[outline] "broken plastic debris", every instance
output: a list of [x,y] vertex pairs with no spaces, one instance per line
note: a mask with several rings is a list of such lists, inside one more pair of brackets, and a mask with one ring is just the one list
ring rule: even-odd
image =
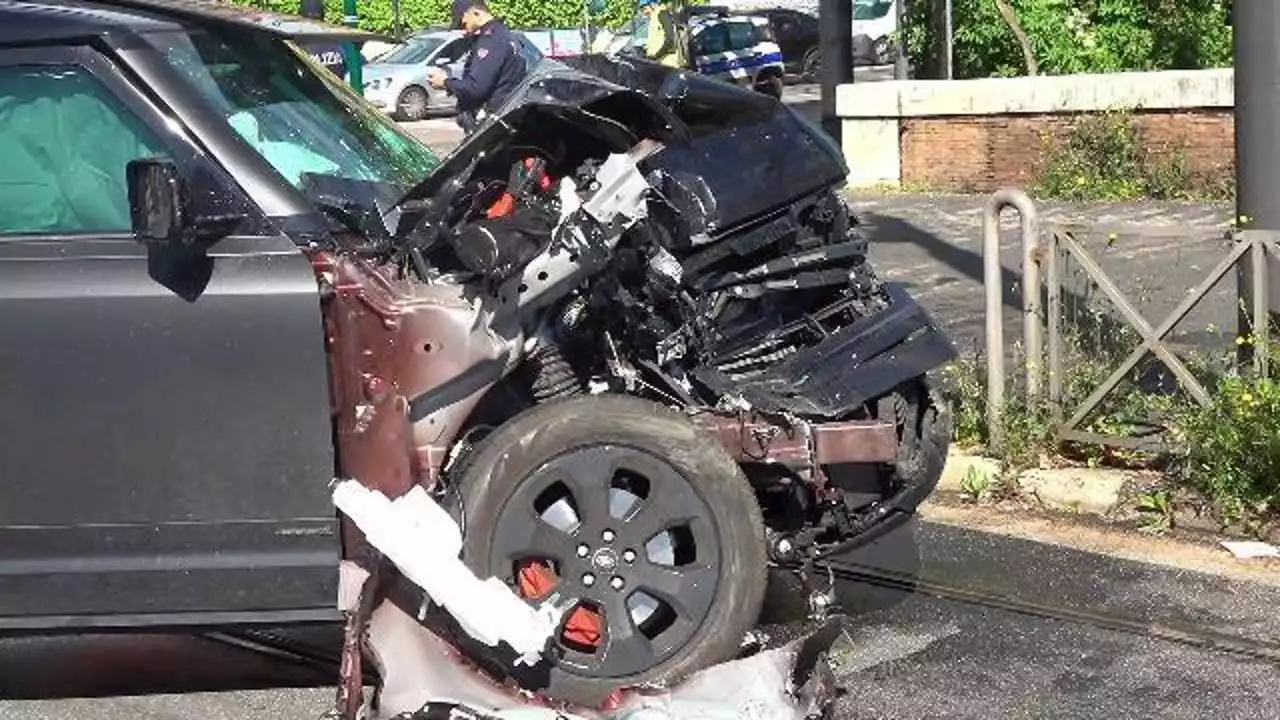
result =
[[[783,646],[703,669],[669,689],[645,691],[636,687],[615,711],[598,711],[548,708],[510,696],[502,697],[448,658],[443,641],[416,626],[411,632],[422,633],[425,641],[411,644],[421,656],[420,673],[410,687],[407,677],[395,677],[398,686],[384,693],[384,709],[410,720],[451,717],[469,717],[484,720],[808,720],[827,716],[838,691],[832,657],[851,648],[852,643],[839,621],[832,621],[805,637]],[[405,642],[405,631],[393,632],[388,622],[403,615],[393,608],[382,608],[370,629],[375,647],[390,642]],[[399,709],[414,696],[421,699],[412,710]],[[456,705],[459,712],[440,712],[450,705]]]
[[1263,542],[1255,541],[1221,541],[1220,544],[1237,558],[1245,559],[1268,558],[1280,557],[1280,547]]
[[561,611],[550,603],[538,608],[530,606],[497,578],[479,579],[460,559],[462,544],[461,532],[451,517],[418,485],[395,502],[351,479],[338,484],[333,491],[333,503],[358,526],[370,544],[379,550],[411,581],[424,590],[431,600],[445,609],[471,637],[491,647],[504,642],[518,654],[517,664],[534,665],[540,660],[559,622]]

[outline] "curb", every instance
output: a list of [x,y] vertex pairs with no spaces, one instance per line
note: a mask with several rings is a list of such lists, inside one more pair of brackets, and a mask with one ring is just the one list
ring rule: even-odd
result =
[[[1131,483],[1137,476],[1136,472],[1104,468],[1065,467],[1027,470],[1019,474],[1014,483],[1018,496],[1053,509],[1104,516],[1111,515],[1122,508],[1130,494]],[[980,480],[985,477],[991,484],[999,479],[1003,468],[998,460],[954,448],[949,454],[936,491],[954,494],[962,494],[965,479],[972,474]]]

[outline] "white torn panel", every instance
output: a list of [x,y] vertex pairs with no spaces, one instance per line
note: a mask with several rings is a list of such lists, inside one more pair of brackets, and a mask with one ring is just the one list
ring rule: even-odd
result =
[[395,501],[352,480],[338,483],[333,492],[333,503],[358,526],[369,542],[397,567],[406,578],[420,587],[432,601],[445,609],[471,637],[491,647],[504,643],[516,651],[518,664],[534,665],[539,661],[559,623],[561,611],[551,604],[538,608],[530,606],[497,578],[479,579],[461,560],[462,537],[458,525],[419,485]]

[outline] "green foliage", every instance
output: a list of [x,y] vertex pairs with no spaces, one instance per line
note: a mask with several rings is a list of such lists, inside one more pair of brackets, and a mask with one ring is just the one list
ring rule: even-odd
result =
[[1189,407],[1179,415],[1179,427],[1186,446],[1186,477],[1189,483],[1213,502],[1225,525],[1244,523],[1261,534],[1265,528],[1280,521],[1280,381],[1273,377],[1249,377],[1234,375],[1225,377],[1216,387],[1209,408]]
[[[562,28],[582,26],[585,0],[490,0],[491,7],[514,28]],[[453,0],[400,0],[401,22],[403,27],[410,31],[435,26],[442,26],[448,23]],[[391,0],[357,0],[359,25],[363,30],[392,34],[394,19]],[[635,0],[607,0],[604,12],[591,14],[592,26],[616,27],[636,14]],[[230,0],[235,4],[277,12],[296,14],[299,8],[299,0]],[[326,0],[326,20],[335,23],[343,22],[342,0]]]
[[1189,168],[1184,149],[1179,147],[1151,148],[1144,143],[1133,115],[1126,111],[1112,111],[1082,117],[1066,131],[1052,136],[1034,190],[1039,197],[1076,201],[1153,199],[1222,201],[1233,185],[1218,178],[1196,177]]
[[960,483],[961,497],[969,502],[980,502],[990,499],[997,489],[998,481],[989,474],[971,466]]
[[[1218,67],[1230,66],[1232,54],[1231,28],[1227,23],[1225,0],[1009,0],[1032,44],[1042,74],[1060,74]],[[1025,75],[1025,64],[1015,37],[998,13],[994,0],[953,0],[955,72],[957,78]],[[931,21],[932,2],[917,0],[908,4],[905,32],[909,53],[917,64],[928,64],[935,37]]]
[[1171,491],[1167,489],[1159,489],[1139,495],[1136,509],[1146,516],[1141,527],[1143,532],[1154,534],[1161,534],[1172,529],[1175,524],[1175,507]]

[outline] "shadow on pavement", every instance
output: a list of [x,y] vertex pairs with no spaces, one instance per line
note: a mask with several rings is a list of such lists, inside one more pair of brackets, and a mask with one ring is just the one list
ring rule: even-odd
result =
[[109,635],[7,638],[0,641],[0,697],[9,700],[84,698],[283,688],[327,687],[334,684],[333,673],[289,663],[186,635],[113,634]]

